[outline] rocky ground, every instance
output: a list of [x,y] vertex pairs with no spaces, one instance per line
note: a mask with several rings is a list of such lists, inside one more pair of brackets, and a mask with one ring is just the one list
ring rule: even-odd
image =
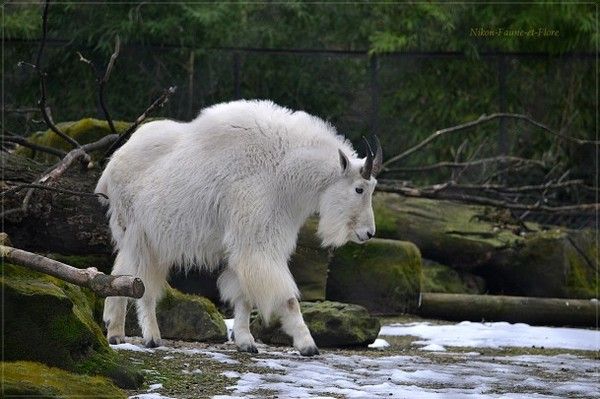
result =
[[[218,344],[205,344],[177,341],[166,341],[164,346],[151,350],[143,348],[139,339],[130,337],[128,343],[115,346],[124,360],[138,365],[145,372],[146,382],[142,389],[127,392],[130,398],[226,398],[233,397],[256,398],[300,398],[304,397],[357,398],[383,397],[400,398],[469,398],[473,397],[528,398],[589,398],[600,397],[600,362],[599,353],[600,333],[592,330],[559,330],[551,330],[559,335],[546,340],[548,346],[499,347],[484,340],[466,342],[466,346],[442,346],[432,337],[401,335],[380,336],[389,346],[365,349],[322,349],[320,357],[304,358],[291,348],[259,345],[260,354],[238,353],[232,343]],[[416,319],[401,318],[382,320],[391,335],[394,328],[414,328]],[[549,346],[570,346],[583,349],[553,348]],[[440,322],[429,321],[429,325],[436,325]]]

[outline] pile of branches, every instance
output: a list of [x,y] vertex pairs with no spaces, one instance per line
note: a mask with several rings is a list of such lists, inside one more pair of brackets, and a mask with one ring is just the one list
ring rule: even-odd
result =
[[[419,143],[399,154],[391,157],[383,164],[384,169],[377,188],[381,191],[398,193],[404,196],[450,200],[474,204],[487,205],[507,209],[517,221],[533,220],[544,223],[568,225],[576,228],[594,226],[597,213],[600,209],[597,180],[591,186],[582,179],[570,178],[572,170],[563,168],[559,162],[550,166],[548,161],[505,155],[500,155],[483,158],[476,158],[481,146],[466,160],[460,160],[460,156],[468,141],[464,140],[456,152],[455,159],[426,165],[401,166],[407,159],[440,137],[459,134],[468,130],[495,120],[510,119],[525,122],[547,134],[576,146],[593,146],[597,152],[600,141],[579,139],[555,130],[523,114],[505,113],[496,113],[488,115],[482,115],[478,119],[455,126],[438,130]],[[414,178],[421,174],[449,170],[449,178],[434,184],[422,185],[413,184]],[[532,167],[542,171],[540,180],[520,185],[508,183],[531,180]],[[574,197],[576,201],[568,201]],[[588,198],[587,202],[581,200]]]
[[[19,62],[19,67],[29,67],[37,74],[39,81],[39,99],[37,104],[41,115],[48,128],[68,144],[70,150],[66,152],[62,150],[33,143],[22,137],[12,133],[3,128],[2,137],[2,151],[9,151],[13,145],[20,145],[58,158],[59,160],[30,182],[13,185],[6,181],[3,182],[2,201],[2,219],[9,217],[26,217],[31,211],[34,195],[40,191],[49,191],[78,196],[102,196],[104,195],[78,191],[57,187],[57,184],[68,170],[77,166],[87,170],[95,167],[91,154],[95,152],[104,152],[100,160],[106,160],[119,148],[151,113],[165,104],[176,89],[174,86],[168,88],[141,113],[125,132],[118,134],[105,101],[105,88],[120,51],[120,42],[117,36],[114,51],[104,70],[100,71],[95,64],[78,53],[81,61],[89,65],[95,75],[98,86],[98,99],[111,133],[92,143],[82,144],[62,131],[55,123],[47,99],[47,74],[43,66],[43,57],[47,39],[49,1],[45,1],[42,17],[42,36],[35,63]],[[143,295],[144,285],[140,279],[129,276],[108,276],[100,272],[96,268],[78,269],[31,252],[24,251],[10,246],[0,244],[0,254],[5,261],[18,264],[59,278],[72,283],[89,288],[101,296],[127,296],[139,298]],[[4,210],[5,197],[10,195],[15,196],[23,195],[18,207]]]
[[95,74],[98,87],[98,100],[111,133],[94,142],[82,145],[77,140],[63,132],[55,123],[47,99],[47,74],[43,67],[43,56],[47,41],[49,1],[45,1],[42,17],[42,35],[35,63],[19,62],[19,67],[28,67],[37,73],[39,81],[39,99],[37,103],[39,111],[47,127],[67,143],[71,150],[66,152],[59,149],[36,144],[3,128],[2,141],[2,149],[6,150],[11,144],[16,144],[30,148],[35,151],[55,156],[60,159],[41,175],[31,182],[6,188],[0,195],[4,197],[8,195],[15,195],[27,189],[19,207],[3,210],[1,214],[2,218],[12,215],[27,215],[30,210],[33,196],[36,190],[47,190],[71,195],[90,196],[104,196],[100,194],[82,192],[56,187],[56,183],[67,170],[78,165],[85,169],[90,169],[94,167],[90,153],[105,151],[101,159],[106,160],[121,146],[122,146],[142,122],[154,111],[164,105],[175,92],[176,86],[169,87],[140,114],[124,133],[118,134],[105,101],[105,89],[120,51],[120,40],[116,36],[115,49],[103,71],[99,70],[93,62],[78,53],[79,59],[90,66],[91,70]]

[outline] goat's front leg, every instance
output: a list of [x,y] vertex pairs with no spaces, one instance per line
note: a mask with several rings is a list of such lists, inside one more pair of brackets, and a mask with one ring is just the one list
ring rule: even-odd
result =
[[290,298],[278,308],[278,313],[281,319],[282,328],[284,332],[293,338],[293,346],[304,356],[311,356],[318,355],[319,351],[303,319],[298,301],[296,298]]
[[234,316],[233,339],[239,351],[253,353],[259,353],[255,345],[255,341],[250,331],[249,323],[250,315],[252,308],[248,301],[241,299],[237,299],[234,304]]

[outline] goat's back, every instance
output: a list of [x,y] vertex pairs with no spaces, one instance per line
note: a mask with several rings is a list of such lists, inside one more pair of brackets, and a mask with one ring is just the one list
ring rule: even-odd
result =
[[146,245],[164,263],[216,265],[229,246],[256,243],[256,237],[285,233],[287,228],[278,226],[276,231],[266,231],[272,219],[273,202],[277,200],[277,182],[273,175],[289,160],[285,155],[297,149],[312,147],[330,147],[331,154],[337,162],[337,148],[343,147],[351,154],[352,150],[328,123],[302,112],[292,112],[267,101],[239,101],[214,106],[204,110],[197,118],[188,123],[165,120],[146,123],[113,155],[100,179],[96,191],[108,195],[111,231],[118,250]]

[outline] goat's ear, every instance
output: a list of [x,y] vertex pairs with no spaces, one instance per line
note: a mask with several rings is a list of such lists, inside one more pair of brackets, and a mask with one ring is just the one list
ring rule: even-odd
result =
[[342,170],[342,174],[345,174],[348,170],[350,164],[349,160],[345,154],[339,149],[338,149],[340,161],[341,168]]

